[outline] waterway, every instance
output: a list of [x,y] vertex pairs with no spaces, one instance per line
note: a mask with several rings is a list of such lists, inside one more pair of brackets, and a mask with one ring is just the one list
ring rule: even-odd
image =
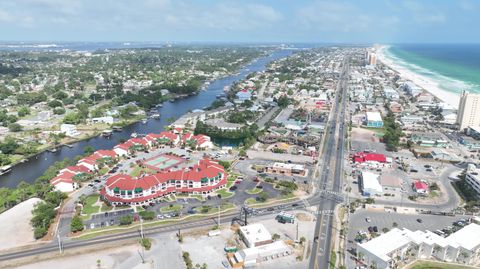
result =
[[72,144],[71,148],[67,147],[63,147],[54,153],[48,151],[39,154],[26,162],[15,165],[10,173],[0,176],[0,187],[15,188],[22,180],[28,183],[33,183],[37,178],[43,174],[46,169],[54,163],[68,158],[72,159],[79,155],[83,154],[85,146],[89,145],[97,149],[111,149],[122,140],[130,139],[131,133],[135,132],[139,134],[156,133],[161,132],[167,124],[167,119],[173,118],[176,119],[191,110],[197,109],[201,109],[208,106],[215,100],[217,95],[223,92],[224,87],[232,85],[234,82],[242,80],[250,73],[265,70],[267,64],[275,60],[287,57],[296,50],[284,49],[286,50],[278,50],[267,56],[259,58],[244,67],[238,73],[211,82],[207,89],[196,95],[177,100],[173,102],[165,102],[158,110],[161,116],[160,120],[150,119],[145,123],[138,122],[123,128],[122,132],[114,132],[110,138],[105,138],[100,136]]

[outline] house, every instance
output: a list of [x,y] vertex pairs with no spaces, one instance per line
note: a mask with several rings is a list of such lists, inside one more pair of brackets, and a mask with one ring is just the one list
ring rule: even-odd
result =
[[89,156],[83,158],[78,161],[77,166],[82,166],[86,167],[89,171],[94,171],[98,169],[98,166],[97,159],[99,159],[99,157],[95,156],[93,154]]
[[417,194],[421,194],[424,195],[428,194],[428,192],[429,188],[427,183],[423,181],[418,180],[412,183],[412,188]]
[[128,156],[130,154],[129,151],[130,144],[128,143],[123,143],[115,146],[113,150],[119,156]]
[[367,127],[375,128],[379,128],[383,127],[383,121],[380,113],[378,112],[366,112],[365,122]]
[[50,184],[54,186],[55,190],[57,190],[63,192],[71,192],[78,188],[78,185],[73,179],[74,174],[70,172],[65,172],[58,175],[52,179],[50,180]]
[[242,102],[251,99],[252,95],[251,91],[248,89],[244,89],[236,93],[236,98],[237,96],[238,101]]
[[399,95],[397,91],[390,87],[384,87],[383,92],[385,97],[390,100],[397,100],[399,99]]
[[116,122],[116,120],[111,116],[106,116],[102,117],[96,117],[91,119],[91,122],[94,123],[101,123],[112,124]]
[[71,124],[61,124],[60,129],[60,133],[65,133],[66,136],[73,137],[78,136],[80,134],[77,130],[75,125]]

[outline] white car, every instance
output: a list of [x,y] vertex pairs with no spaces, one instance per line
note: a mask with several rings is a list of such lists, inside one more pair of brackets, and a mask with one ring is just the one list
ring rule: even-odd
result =
[[370,223],[371,221],[372,220],[368,217],[365,219],[367,223]]

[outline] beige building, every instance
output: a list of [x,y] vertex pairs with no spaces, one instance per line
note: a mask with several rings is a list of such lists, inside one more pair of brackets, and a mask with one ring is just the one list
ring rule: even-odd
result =
[[468,126],[472,126],[476,127],[480,126],[480,94],[474,94],[464,91],[461,96],[460,100],[459,105],[457,120],[457,124],[459,125],[459,129],[462,130],[466,129]]

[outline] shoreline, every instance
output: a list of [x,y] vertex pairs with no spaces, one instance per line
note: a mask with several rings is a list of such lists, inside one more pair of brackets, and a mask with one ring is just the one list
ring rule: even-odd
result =
[[381,45],[377,50],[377,54],[378,60],[399,74],[402,79],[408,80],[431,94],[442,102],[447,104],[451,106],[456,109],[458,109],[460,95],[455,93],[449,92],[441,88],[438,82],[431,78],[426,77],[398,64],[394,60],[385,55],[385,50],[388,50],[389,46],[387,45]]

